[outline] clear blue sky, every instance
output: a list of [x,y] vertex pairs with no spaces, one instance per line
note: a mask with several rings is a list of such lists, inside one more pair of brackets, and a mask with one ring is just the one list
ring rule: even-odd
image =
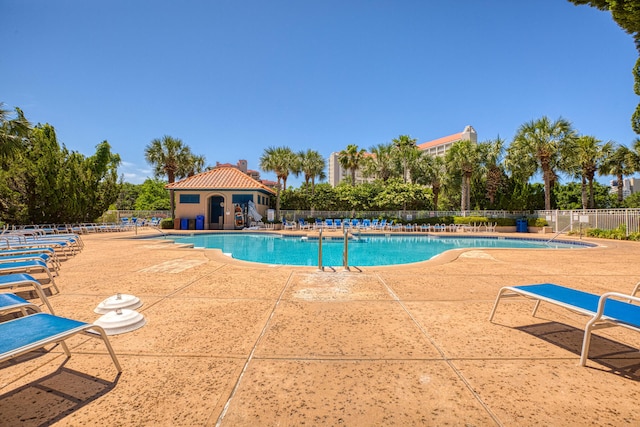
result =
[[[367,149],[406,133],[423,142],[462,131],[467,124],[475,127],[480,141],[501,137],[510,141],[521,124],[544,116],[569,119],[579,133],[628,145],[636,138],[629,121],[639,99],[633,92],[632,68],[638,55],[632,40],[612,19],[609,13],[559,0],[321,0],[213,0],[209,1],[127,0],[0,0],[0,101],[10,108],[21,107],[32,123],[51,123],[65,147],[91,156],[99,142],[107,140],[124,161],[119,171],[127,182],[140,183],[153,174],[144,157],[144,148],[152,139],[168,135],[179,138],[210,165],[246,159],[251,169],[259,170],[259,157],[268,146],[288,146],[295,151],[313,149],[326,156],[351,144]],[[261,171],[262,178],[276,178]]]

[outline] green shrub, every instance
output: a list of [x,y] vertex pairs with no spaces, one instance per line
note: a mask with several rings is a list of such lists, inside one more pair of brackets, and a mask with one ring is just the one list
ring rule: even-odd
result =
[[164,218],[166,219],[162,219],[160,223],[160,228],[163,229],[173,229],[174,227],[174,220],[171,218]]
[[487,217],[471,216],[467,217],[454,217],[454,224],[459,225],[469,225],[475,223],[485,224],[489,221]]
[[101,223],[114,223],[118,222],[117,216],[117,212],[112,212],[108,214],[105,212],[101,217],[96,220],[96,222]]
[[492,221],[492,222],[496,222],[497,226],[515,226],[516,224],[516,220],[512,218],[497,218],[493,220]]
[[[602,238],[608,239],[623,240],[632,240],[630,234],[629,239],[626,235],[626,227],[623,225],[621,225],[615,229],[608,230],[598,229],[587,229],[584,234],[589,237]],[[637,234],[636,232],[631,235]]]
[[533,227],[543,227],[548,226],[548,223],[546,219],[542,218],[529,218],[528,221],[528,226]]

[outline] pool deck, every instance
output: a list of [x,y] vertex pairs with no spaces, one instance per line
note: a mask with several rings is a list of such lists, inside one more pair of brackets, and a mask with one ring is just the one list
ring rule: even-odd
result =
[[[569,250],[489,249],[456,250],[427,262],[391,267],[368,267],[319,271],[314,267],[269,266],[233,260],[217,250],[191,249],[162,240],[136,239],[133,232],[91,234],[83,236],[86,247],[81,253],[63,263],[57,283],[61,292],[49,298],[57,314],[89,322],[101,316],[92,312],[99,302],[118,292],[137,295],[145,303],[140,309],[148,324],[136,331],[110,337],[124,370],[118,375],[101,342],[78,335],[68,341],[73,355],[68,361],[58,345],[46,353],[0,364],[0,425],[38,426],[43,425],[183,426],[380,425],[551,426],[640,425],[640,334],[621,327],[595,331],[587,368],[578,366],[585,318],[558,307],[543,304],[535,317],[531,317],[532,301],[513,299],[502,301],[493,324],[487,320],[499,288],[504,286],[551,282],[599,294],[609,291],[629,293],[640,278],[640,243],[582,239],[603,245],[597,248]],[[136,237],[159,235],[157,230],[141,229]],[[527,237],[553,237],[528,233]]]

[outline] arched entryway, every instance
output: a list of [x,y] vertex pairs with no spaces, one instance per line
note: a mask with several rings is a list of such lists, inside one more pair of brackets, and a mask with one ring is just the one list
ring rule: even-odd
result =
[[209,199],[209,229],[224,229],[224,197],[220,196],[211,196]]

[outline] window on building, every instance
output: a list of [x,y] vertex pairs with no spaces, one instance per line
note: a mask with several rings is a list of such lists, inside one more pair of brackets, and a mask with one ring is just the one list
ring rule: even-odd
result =
[[200,195],[198,194],[181,194],[179,200],[180,204],[199,204],[200,202]]

